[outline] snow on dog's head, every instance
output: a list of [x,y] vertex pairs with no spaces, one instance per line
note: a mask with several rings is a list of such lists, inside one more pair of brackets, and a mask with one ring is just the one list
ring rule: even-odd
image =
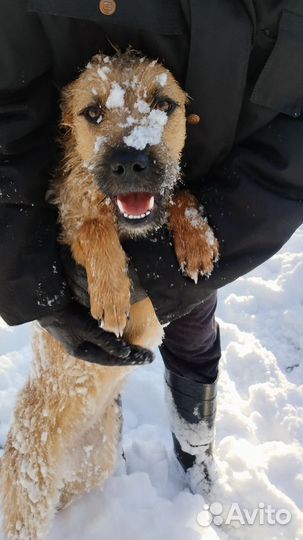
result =
[[140,56],[131,50],[111,57],[100,54],[94,56],[78,79],[69,85],[63,92],[63,125],[69,127],[70,143],[81,165],[92,175],[95,184],[113,203],[120,227],[131,234],[144,234],[151,229],[162,224],[169,199],[175,184],[179,178],[179,163],[185,140],[185,106],[187,97],[170,72],[159,63]]

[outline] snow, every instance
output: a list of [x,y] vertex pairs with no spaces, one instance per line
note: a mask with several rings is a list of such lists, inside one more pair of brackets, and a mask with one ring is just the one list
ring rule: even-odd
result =
[[[107,137],[103,136],[97,136],[95,142],[94,149],[95,153],[98,153],[102,145],[107,141]],[[88,165],[87,167],[90,171],[91,169],[90,170]]]
[[150,111],[150,107],[146,101],[139,98],[135,104],[135,108],[138,109],[139,112],[143,114],[151,112]]
[[[211,247],[215,245],[215,237],[213,232],[212,229],[208,228],[205,234],[205,235],[207,239],[208,243]],[[216,261],[218,260],[217,258]]]
[[[48,540],[103,540],[244,540],[300,540],[302,533],[301,515],[302,507],[303,455],[301,450],[303,414],[302,383],[302,314],[303,292],[301,284],[303,261],[303,227],[301,227],[278,254],[257,269],[220,291],[218,313],[221,329],[223,354],[218,389],[218,409],[216,427],[216,478],[212,494],[208,498],[190,493],[174,459],[168,423],[168,412],[165,402],[162,363],[159,356],[152,365],[138,368],[130,378],[123,397],[125,419],[123,441],[126,464],[121,460],[113,477],[107,481],[102,491],[96,489],[57,514]],[[30,365],[30,324],[9,329],[0,318],[0,447],[4,445],[17,392],[25,381]],[[276,516],[276,525],[268,525],[272,516]],[[35,500],[34,481],[30,491]],[[265,515],[271,510],[271,518]]]
[[106,102],[106,107],[109,109],[116,108],[120,108],[124,106],[124,99],[125,91],[117,82],[113,82],[111,86],[111,90]]
[[156,78],[156,83],[157,81],[160,85],[160,86],[164,87],[166,85],[167,81],[167,73],[163,73],[159,75]]
[[123,139],[126,145],[134,148],[138,150],[142,150],[148,145],[154,145],[159,144],[162,138],[164,126],[166,125],[168,118],[165,112],[158,110],[152,110],[148,115],[144,115],[137,123],[128,136],[125,136]]
[[171,419],[171,422],[174,427],[174,432],[184,451],[198,455],[192,447],[198,447],[212,442],[213,438],[213,428],[210,429],[205,421],[201,420],[194,424],[188,424],[178,413],[174,405],[174,401],[169,388],[168,385],[165,385],[165,399],[169,418]]
[[118,126],[121,127],[129,127],[135,124],[136,122],[136,120],[130,115],[126,118],[126,122],[124,123],[119,123]]
[[103,81],[107,81],[108,79],[107,75],[111,72],[111,69],[107,66],[103,66],[102,68],[98,68],[97,72],[99,76]]
[[207,218],[203,217],[200,211],[197,209],[193,207],[188,207],[190,208],[186,208],[184,214],[185,218],[189,221],[192,227],[197,229],[202,228],[207,222]]

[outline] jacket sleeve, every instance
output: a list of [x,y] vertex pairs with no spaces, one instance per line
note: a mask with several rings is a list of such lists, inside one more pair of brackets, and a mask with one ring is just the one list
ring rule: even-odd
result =
[[26,2],[18,0],[1,0],[0,39],[0,252],[1,256],[0,269],[0,314],[8,324],[19,324],[35,319],[60,307],[69,301],[69,293],[63,276],[61,272],[56,241],[56,213],[45,201],[50,168],[55,155],[55,147],[53,131],[54,119],[53,107],[56,97],[52,82],[51,59],[43,32],[36,17],[26,12]]
[[[172,242],[167,232],[158,234],[156,238],[144,241],[144,248],[138,242],[132,243],[128,248],[130,255],[134,258],[141,282],[152,299],[159,317],[164,322],[187,313],[213,291],[231,282],[259,265],[279,250],[302,222],[303,179],[302,174],[302,157],[303,125],[302,118],[294,118],[281,114],[265,127],[234,148],[232,152],[224,162],[211,173],[196,194],[219,240],[221,253],[219,262],[209,279],[200,279],[197,285],[181,275],[174,253]],[[144,258],[141,254],[144,249]]]

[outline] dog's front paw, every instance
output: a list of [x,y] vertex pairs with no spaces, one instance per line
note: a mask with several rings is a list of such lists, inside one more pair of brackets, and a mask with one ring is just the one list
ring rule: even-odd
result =
[[219,254],[219,249],[218,242],[210,226],[204,221],[202,217],[196,219],[202,222],[193,230],[188,230],[188,234],[181,238],[178,235],[174,236],[175,249],[177,258],[183,273],[192,279],[196,284],[199,276],[209,277],[213,271],[214,263],[218,260]]
[[209,277],[214,269],[214,263],[219,259],[219,246],[218,241],[215,236],[205,217],[204,218],[195,198],[187,192],[182,192],[175,197],[170,216],[170,228],[172,232],[174,241],[175,251],[180,267],[185,274],[197,283],[199,275]]
[[74,259],[86,269],[92,316],[96,319],[104,330],[114,333],[118,336],[122,336],[130,310],[130,290],[131,286],[127,271],[127,259],[120,243],[113,214],[111,208],[106,206],[103,210],[103,219],[86,221],[81,227],[72,245]]
[[91,307],[91,314],[98,321],[101,328],[105,330],[113,333],[118,337],[122,337],[129,316],[130,308],[130,281],[127,275],[123,275],[118,281],[100,287],[100,284],[96,289],[96,294],[90,287]]

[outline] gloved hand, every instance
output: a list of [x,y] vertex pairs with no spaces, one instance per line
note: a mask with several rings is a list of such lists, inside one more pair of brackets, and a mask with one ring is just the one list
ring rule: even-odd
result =
[[44,328],[56,339],[62,344],[69,354],[86,361],[102,365],[113,366],[117,366],[138,365],[151,363],[153,359],[153,354],[149,351],[140,347],[130,345],[113,334],[102,330],[98,326],[97,322],[92,317],[88,309],[75,301],[73,301],[60,311],[44,317],[39,320],[40,325]]

